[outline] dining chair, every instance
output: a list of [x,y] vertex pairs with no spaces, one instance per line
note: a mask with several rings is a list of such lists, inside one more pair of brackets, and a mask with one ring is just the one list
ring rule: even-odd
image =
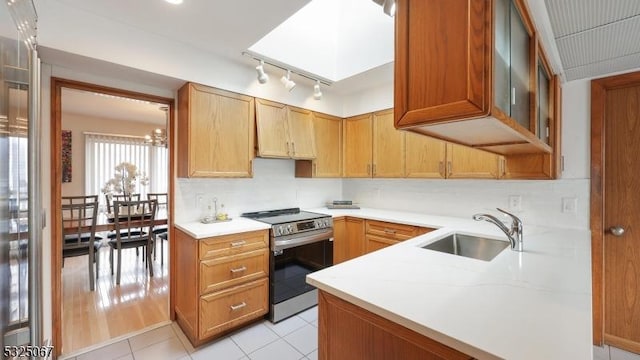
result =
[[[63,266],[65,258],[79,256],[88,255],[90,290],[94,292],[95,286],[95,281],[98,277],[99,271],[99,256],[96,255],[101,245],[102,238],[96,236],[96,226],[98,210],[98,195],[91,195],[89,196],[78,196],[62,197],[62,211],[63,247],[62,246]],[[94,274],[94,262],[95,264],[95,277]]]
[[[154,241],[160,238],[159,244],[160,242],[161,265],[163,265],[164,255],[164,250],[163,252],[164,245],[164,241],[168,241],[168,229],[167,225],[160,225],[153,228]],[[159,211],[162,207],[166,208],[168,202],[167,200],[168,198],[167,193],[148,193],[147,196],[148,200],[156,200],[157,204],[157,208],[156,211]],[[157,257],[157,252],[154,252],[154,261]],[[156,218],[158,218],[158,214],[156,212]]]
[[[134,194],[105,194],[106,203],[107,207],[107,212],[110,214],[114,214],[114,208],[113,201],[140,201],[141,196],[138,192]],[[132,233],[131,235],[143,235],[142,229],[131,229]],[[116,235],[114,231],[107,233],[107,237],[110,239],[114,239]],[[136,248],[136,256],[140,255],[139,254],[139,250],[140,249]],[[145,260],[143,252],[143,261]]]
[[[150,260],[151,253],[153,246],[153,230],[155,219],[157,205],[155,200],[147,200],[143,201],[113,201],[114,210],[115,238],[109,240],[111,273],[113,274],[114,251],[117,251],[118,260],[117,267],[116,284],[120,285],[122,261],[122,249],[137,248],[142,247],[146,253],[146,259]],[[146,261],[146,266],[149,270],[150,276],[153,277],[153,266],[151,261]],[[148,231],[141,231],[146,228]],[[134,209],[138,209],[134,213]]]

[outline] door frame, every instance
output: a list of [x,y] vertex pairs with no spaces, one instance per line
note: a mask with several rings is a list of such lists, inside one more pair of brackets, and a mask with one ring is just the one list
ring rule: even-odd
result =
[[593,344],[600,346],[604,343],[604,323],[605,319],[604,308],[604,236],[605,226],[604,222],[605,190],[605,180],[604,175],[606,166],[605,161],[605,108],[607,91],[636,85],[640,85],[640,71],[592,80],[591,85],[591,159],[590,222],[592,241],[592,303],[593,325]]
[[94,92],[163,104],[169,106],[169,112],[167,137],[169,156],[168,203],[169,253],[169,288],[170,292],[169,301],[169,315],[171,320],[175,319],[173,308],[175,296],[174,284],[175,262],[170,260],[174,258],[173,231],[175,180],[175,147],[173,139],[175,132],[175,106],[174,99],[77,81],[53,77],[51,77],[51,112],[50,116],[51,166],[50,172],[51,208],[51,272],[52,294],[52,315],[53,345],[56,353],[54,358],[61,354],[62,344],[62,252],[56,250],[62,248],[61,210],[62,196],[61,192],[62,184],[62,157],[62,144],[61,140],[62,130],[61,118],[62,114],[62,89],[66,88]]

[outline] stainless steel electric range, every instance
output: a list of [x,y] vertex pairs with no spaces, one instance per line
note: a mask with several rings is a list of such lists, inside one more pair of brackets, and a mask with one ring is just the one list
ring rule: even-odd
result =
[[316,271],[333,265],[333,224],[331,216],[312,212],[302,211],[298,208],[285,209],[247,213],[242,216],[266,223],[271,224],[270,237],[270,308],[269,319],[274,323],[296,314],[317,304],[317,290],[312,286],[306,283],[306,275]]

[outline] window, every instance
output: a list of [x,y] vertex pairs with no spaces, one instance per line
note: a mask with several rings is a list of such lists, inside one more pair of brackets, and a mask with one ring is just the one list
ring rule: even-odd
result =
[[144,138],[132,136],[89,133],[85,133],[85,144],[86,148],[85,155],[85,189],[87,194],[99,194],[100,204],[105,206],[105,198],[102,194],[102,189],[107,181],[115,176],[115,167],[122,162],[128,162],[137,166],[139,172],[149,177],[149,183],[146,187],[137,182],[135,193],[141,193],[141,199],[146,199],[147,192],[167,192],[168,174],[168,153],[167,148],[149,145],[145,142]]

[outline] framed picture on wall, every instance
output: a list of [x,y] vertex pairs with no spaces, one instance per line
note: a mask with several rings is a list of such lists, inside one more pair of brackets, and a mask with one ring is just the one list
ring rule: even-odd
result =
[[62,183],[68,183],[72,181],[72,131],[66,130],[62,130]]

